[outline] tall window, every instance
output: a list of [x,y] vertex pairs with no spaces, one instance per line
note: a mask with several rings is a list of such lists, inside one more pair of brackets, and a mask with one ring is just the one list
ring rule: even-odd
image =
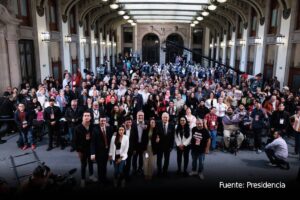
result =
[[58,27],[57,14],[57,7],[56,0],[48,0],[49,8],[49,22],[50,30],[53,31],[58,31]]
[[70,12],[69,18],[70,22],[69,20],[70,24],[70,33],[73,34],[77,34],[76,27],[76,18],[75,7],[73,7]]
[[21,25],[26,26],[31,26],[30,6],[30,1],[28,0],[13,0],[13,8],[17,18],[21,20],[22,20]]
[[228,23],[228,27],[227,36],[227,40],[231,40],[232,34],[232,28],[230,23]]
[[251,37],[255,37],[257,33],[257,28],[258,20],[256,11],[252,8],[251,11],[251,24],[250,35]]
[[296,30],[300,30],[300,3],[298,0],[298,13],[297,11],[298,14],[296,22],[297,20],[296,29]]
[[83,26],[84,30],[84,33],[86,37],[88,37],[90,32],[89,29],[90,31],[89,27],[90,29],[89,24],[89,18],[87,15],[84,22],[84,28]]
[[124,43],[133,43],[133,28],[131,27],[124,27],[123,31],[123,35]]
[[201,45],[202,44],[203,36],[203,29],[194,29],[193,32],[193,44]]
[[275,34],[277,33],[277,29],[279,10],[279,5],[277,0],[275,1],[271,1],[271,15],[269,25],[269,29],[268,33],[271,34]]
[[238,16],[238,27],[237,32],[238,30],[237,38],[240,39],[242,38],[243,32],[243,22],[240,16]]

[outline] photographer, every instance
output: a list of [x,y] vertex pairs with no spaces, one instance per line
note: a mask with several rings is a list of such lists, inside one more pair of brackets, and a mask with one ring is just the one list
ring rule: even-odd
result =
[[[239,130],[239,124],[241,121],[243,117],[243,113],[233,114],[233,110],[230,106],[227,110],[226,115],[224,116],[222,121],[224,126],[224,143],[225,147],[224,151],[230,147],[230,138],[232,134]],[[239,149],[244,139],[244,135],[240,132],[239,133],[237,136],[237,148]]]

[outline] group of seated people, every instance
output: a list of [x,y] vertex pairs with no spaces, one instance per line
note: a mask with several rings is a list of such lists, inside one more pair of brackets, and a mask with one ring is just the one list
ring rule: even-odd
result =
[[[92,160],[96,160],[98,167],[98,180],[106,183],[106,167],[108,160],[113,160],[115,169],[115,183],[124,186],[124,181],[129,179],[132,165],[133,174],[144,174],[146,179],[150,180],[154,173],[155,165],[159,176],[168,176],[170,153],[175,146],[177,153],[178,174],[188,175],[187,169],[191,152],[192,158],[192,171],[190,175],[197,175],[204,180],[203,165],[205,154],[221,149],[225,152],[231,149],[232,135],[235,139],[235,151],[239,150],[245,142],[245,138],[249,137],[254,139],[254,148],[258,154],[264,149],[272,164],[285,168],[289,168],[287,160],[287,145],[280,136],[295,136],[295,153],[299,155],[300,147],[300,109],[295,109],[300,105],[298,93],[293,93],[287,88],[281,91],[276,83],[268,83],[263,87],[260,75],[249,81],[246,76],[241,76],[239,85],[232,85],[232,80],[228,80],[226,75],[217,76],[213,73],[205,77],[200,77],[194,74],[187,73],[184,78],[171,73],[163,74],[146,74],[137,68],[133,72],[119,71],[114,74],[108,74],[100,78],[93,77],[90,73],[86,73],[84,80],[79,70],[72,76],[66,70],[62,84],[52,78],[45,79],[36,89],[26,83],[19,93],[17,88],[8,88],[3,98],[12,105],[4,108],[14,110],[14,117],[20,136],[17,144],[23,151],[30,147],[34,149],[38,147],[44,133],[48,133],[49,138],[47,151],[51,151],[55,146],[59,146],[63,149],[69,145],[71,152],[76,151],[80,159],[82,168],[82,185],[85,185],[85,169],[88,164],[90,180],[97,180],[93,175]],[[264,147],[262,140],[265,131],[270,138],[268,144]],[[218,140],[218,135],[223,136],[222,142]]]

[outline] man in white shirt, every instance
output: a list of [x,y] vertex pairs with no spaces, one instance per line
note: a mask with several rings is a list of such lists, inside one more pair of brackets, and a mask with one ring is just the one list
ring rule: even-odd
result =
[[282,169],[287,169],[287,171],[290,167],[288,161],[287,163],[288,153],[288,147],[286,142],[281,136],[279,131],[275,131],[273,135],[274,139],[273,142],[269,143],[265,148],[265,150],[266,154],[269,159],[270,163],[269,164],[270,166],[279,167]]
[[218,125],[219,123],[218,130],[219,132],[223,133],[224,129],[223,123],[222,122],[223,118],[225,115],[225,113],[228,107],[224,102],[223,104],[223,99],[221,96],[218,100],[218,102],[216,106],[216,114],[218,118]]
[[144,85],[140,85],[140,90],[137,92],[142,95],[143,99],[143,103],[145,106],[146,102],[147,104],[148,98],[150,94],[148,91],[148,87],[146,86],[145,88]]

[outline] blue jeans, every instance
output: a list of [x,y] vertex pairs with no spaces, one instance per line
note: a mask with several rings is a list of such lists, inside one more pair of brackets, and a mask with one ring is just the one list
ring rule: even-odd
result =
[[72,147],[73,143],[74,129],[74,128],[75,127],[68,127],[68,139]]
[[21,146],[19,147],[26,145],[28,146],[29,145],[35,144],[35,141],[33,141],[32,130],[31,128],[27,129],[20,130],[19,134],[18,146]]
[[204,167],[205,153],[193,152],[192,150],[192,171],[196,171],[197,169],[197,160],[199,160],[199,164],[198,171],[199,173],[203,172]]
[[217,130],[211,130],[209,131],[211,138],[211,148],[212,150],[216,149],[217,143]]
[[115,160],[114,163],[114,176],[115,178],[122,177],[124,173],[123,174],[124,170],[124,169],[126,161],[124,160],[123,160],[118,164],[116,164]]

